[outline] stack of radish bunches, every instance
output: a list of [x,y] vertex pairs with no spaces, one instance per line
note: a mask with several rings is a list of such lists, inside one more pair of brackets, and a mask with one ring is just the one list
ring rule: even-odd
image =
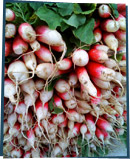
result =
[[[98,146],[103,152],[107,146],[113,145],[113,139],[117,139],[126,132],[126,117],[127,113],[126,108],[126,19],[124,13],[120,8],[120,4],[118,7],[121,11],[118,18],[114,18],[111,14],[111,10],[108,5],[100,5],[98,11],[101,21],[95,21],[94,34],[96,42],[88,51],[81,48],[74,48],[73,52],[70,53],[68,57],[65,57],[67,46],[61,35],[57,30],[53,30],[44,25],[40,25],[35,28],[28,23],[23,23],[17,26],[11,22],[15,19],[15,14],[11,9],[6,8],[5,42],[5,57],[9,56],[13,59],[9,63],[5,65],[4,94],[4,143],[3,152],[6,157],[23,158],[64,157],[82,157],[82,147],[87,145],[88,149],[88,155],[96,152],[100,154],[97,149]],[[120,53],[124,54],[119,62],[117,56]],[[109,57],[113,55],[113,59]],[[50,89],[50,85],[54,86]]]

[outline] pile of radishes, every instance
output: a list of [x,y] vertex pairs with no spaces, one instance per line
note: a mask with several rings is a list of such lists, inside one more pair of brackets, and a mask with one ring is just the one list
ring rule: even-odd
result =
[[[5,42],[5,57],[12,56],[14,60],[5,65],[4,96],[5,105],[4,106],[4,141],[3,152],[5,156],[16,158],[32,158],[55,157],[60,155],[63,157],[81,157],[81,147],[77,146],[78,137],[82,135],[82,142],[86,139],[90,152],[97,151],[95,147],[100,146],[104,151],[104,147],[112,144],[112,139],[124,134],[125,128],[127,110],[126,105],[126,19],[124,15],[125,9],[121,10],[118,4],[118,8],[120,12],[118,18],[113,18],[110,7],[107,5],[99,5],[98,12],[100,17],[99,21],[95,21],[94,33],[96,44],[92,45],[89,51],[84,50],[81,48],[77,48],[71,53],[69,57],[65,57],[67,46],[60,33],[56,30],[52,30],[47,26],[42,25],[35,28],[27,23],[22,23],[19,27],[12,23],[15,18],[15,14],[11,9],[6,8]],[[53,82],[53,79],[57,79],[55,83],[53,89],[48,89],[51,82]],[[119,53],[123,53],[121,61],[118,61],[117,56]],[[56,57],[56,54],[60,55],[60,59]],[[113,55],[115,59],[110,58],[110,55]],[[66,78],[61,77],[66,73]],[[61,78],[57,80],[60,74]]]

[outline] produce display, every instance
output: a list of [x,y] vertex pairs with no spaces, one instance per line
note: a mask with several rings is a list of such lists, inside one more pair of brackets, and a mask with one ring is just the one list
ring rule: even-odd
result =
[[5,13],[5,53],[4,106],[4,121],[3,156],[7,158],[33,158],[56,157],[103,157],[107,155],[113,145],[115,140],[126,143],[127,131],[127,104],[126,60],[127,56],[126,47],[126,4],[106,4],[84,3],[50,3],[44,2],[26,3],[20,2],[18,3],[6,3]]

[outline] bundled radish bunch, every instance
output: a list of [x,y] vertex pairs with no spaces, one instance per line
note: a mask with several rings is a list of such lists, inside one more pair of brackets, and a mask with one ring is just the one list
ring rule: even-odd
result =
[[[67,46],[61,34],[56,30],[51,29],[46,25],[41,25],[34,27],[28,23],[22,23],[17,27],[13,22],[15,19],[15,13],[7,7],[6,12],[5,41],[5,58],[13,57],[5,66],[4,95],[4,144],[3,151],[5,156],[16,158],[28,158],[61,157],[85,157],[82,153],[86,145],[88,150],[86,156],[91,156],[96,153],[100,156],[99,147],[105,155],[105,149],[109,146],[113,144],[113,139],[119,139],[118,137],[124,134],[126,130],[125,126],[127,119],[126,94],[126,19],[124,15],[125,10],[120,12],[118,18],[114,18],[110,7],[104,4],[99,6],[98,10],[99,18],[97,22],[95,19],[95,24],[93,32],[95,39],[95,43],[91,45],[89,51],[81,48],[73,48],[73,51],[66,57]],[[119,10],[120,6],[118,5]]]

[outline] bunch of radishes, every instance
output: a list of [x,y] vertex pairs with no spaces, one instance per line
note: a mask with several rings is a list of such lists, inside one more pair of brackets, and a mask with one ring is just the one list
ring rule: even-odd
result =
[[[89,51],[77,48],[73,51],[69,57],[64,57],[67,49],[65,42],[59,32],[55,30],[51,30],[48,26],[40,26],[33,28],[29,23],[23,23],[17,27],[12,23],[15,18],[15,13],[10,9],[6,8],[6,19],[7,23],[5,27],[5,57],[11,56],[15,59],[5,66],[4,95],[5,106],[4,104],[4,145],[3,150],[5,156],[9,156],[17,158],[31,158],[55,157],[59,155],[63,157],[72,157],[81,156],[81,147],[77,146],[78,136],[82,135],[82,142],[86,139],[90,152],[95,151],[97,146],[103,147],[112,144],[111,139],[123,134],[125,130],[124,124],[126,121],[126,40],[126,19],[123,15],[124,11],[121,11],[118,18],[113,18],[110,7],[107,5],[101,5],[98,9],[100,19],[95,22],[94,33],[96,44],[92,45]],[[57,79],[52,90],[49,90],[48,88],[53,79]],[[118,52],[124,55],[119,63],[117,59]],[[64,74],[68,77],[58,79],[59,76]],[[112,53],[116,59],[109,58]],[[60,54],[60,58],[56,59],[56,54]],[[58,113],[55,109],[60,110]]]

